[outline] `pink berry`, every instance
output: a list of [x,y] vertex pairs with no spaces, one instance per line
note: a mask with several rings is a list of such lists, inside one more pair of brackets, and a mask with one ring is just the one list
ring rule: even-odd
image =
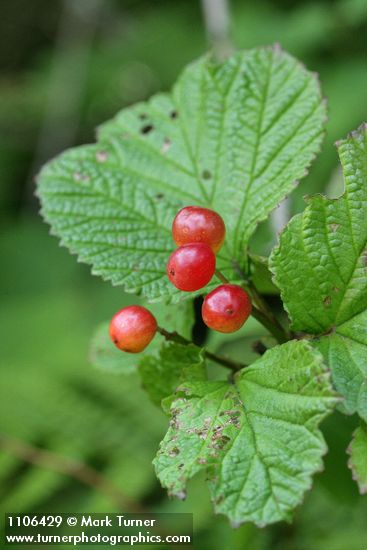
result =
[[215,256],[212,250],[207,244],[201,243],[192,243],[181,246],[172,253],[167,264],[167,275],[174,286],[183,291],[196,291],[207,285],[211,279],[215,271],[216,263]]
[[214,211],[206,208],[195,206],[187,206],[180,210],[174,219],[172,227],[172,233],[175,243],[179,246],[186,244],[197,242],[201,242],[210,246],[214,252],[218,252],[222,245],[225,238],[226,231],[224,222],[220,215]]
[[202,316],[205,323],[208,327],[219,332],[226,333],[230,333],[239,330],[248,318],[251,312],[252,307],[250,297],[240,286],[231,284],[224,284],[219,286],[207,295],[204,300],[202,307]]
[[145,308],[141,306],[133,305],[124,308],[118,311],[113,317],[110,323],[109,329],[111,340],[120,350],[131,353],[138,353],[144,350],[152,340],[157,330],[157,322],[154,316]]

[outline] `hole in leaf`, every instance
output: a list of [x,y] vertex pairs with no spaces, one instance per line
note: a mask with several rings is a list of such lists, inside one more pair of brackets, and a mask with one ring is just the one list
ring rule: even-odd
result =
[[155,195],[155,198],[158,200],[162,199],[163,197],[164,199],[164,195],[163,193],[159,193]]
[[146,135],[150,133],[154,128],[155,127],[151,124],[147,124],[141,128],[141,134]]
[[170,116],[171,119],[176,119],[178,116],[178,112],[176,110],[172,110],[174,111],[171,111]]

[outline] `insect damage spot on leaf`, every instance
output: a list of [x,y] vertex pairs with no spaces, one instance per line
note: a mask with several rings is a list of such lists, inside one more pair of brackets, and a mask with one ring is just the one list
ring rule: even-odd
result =
[[203,170],[202,174],[202,178],[205,180],[208,180],[212,178],[212,175],[210,171],[208,170]]
[[171,111],[170,116],[171,119],[176,119],[178,116],[178,112],[176,110],[172,110],[174,111]]
[[172,457],[172,458],[177,456],[180,452],[178,448],[176,447],[175,447],[169,451],[169,456]]
[[161,152],[164,154],[168,152],[171,147],[172,143],[170,139],[166,138],[163,143],[163,144],[161,148]]
[[140,131],[141,134],[146,135],[150,133],[150,132],[154,130],[154,126],[151,124],[147,124],[143,126]]
[[329,307],[331,304],[332,300],[330,296],[326,296],[323,300],[323,303],[325,307]]
[[108,155],[106,151],[97,151],[96,156],[96,160],[101,163],[106,162],[108,158]]
[[339,229],[340,225],[341,224],[333,223],[331,225],[330,223],[330,228],[334,234],[338,229]]
[[90,180],[89,176],[80,172],[75,172],[73,176],[75,181],[82,182],[86,182]]
[[147,119],[147,114],[145,113],[140,113],[139,116],[140,119],[143,120]]

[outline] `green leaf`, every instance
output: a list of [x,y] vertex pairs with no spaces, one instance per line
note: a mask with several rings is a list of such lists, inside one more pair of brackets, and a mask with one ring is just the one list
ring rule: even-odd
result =
[[83,261],[92,264],[94,273],[123,286],[127,292],[142,293],[151,300],[164,298],[176,300],[183,297],[166,279],[165,267],[169,253],[173,250],[171,231],[172,219],[182,205],[195,204],[212,207],[222,215],[227,226],[227,242],[218,257],[218,267],[234,281],[233,260],[237,261],[243,269],[247,268],[245,251],[248,240],[257,226],[305,174],[321,143],[325,118],[325,106],[322,100],[317,79],[291,56],[274,47],[240,52],[218,65],[207,55],[186,68],[174,87],[171,95],[156,95],[147,103],[141,103],[120,112],[117,117],[100,128],[98,144],[85,146],[68,151],[47,165],[41,172],[38,183],[43,215],[64,244]]
[[184,498],[187,481],[202,469],[207,469],[210,489],[216,512],[226,514],[234,525],[250,520],[260,526],[290,518],[292,509],[300,503],[304,493],[311,485],[311,476],[322,468],[322,456],[326,451],[326,446],[318,425],[334,406],[336,399],[320,354],[304,341],[293,341],[270,350],[250,367],[244,369],[235,376],[234,383],[220,382],[186,382],[179,389],[179,397],[172,403],[170,427],[161,445],[154,463],[159,479],[172,495]]
[[329,335],[314,340],[314,345],[324,356],[329,363],[332,369],[334,383],[337,390],[340,394],[344,396],[344,400],[340,406],[341,411],[347,414],[359,413],[357,414],[367,422],[367,311],[364,311],[347,322],[339,326],[336,331]]
[[[161,349],[158,357],[147,357],[143,358],[139,365],[139,372],[141,376],[144,388],[153,402],[160,406],[163,399],[170,397],[181,383],[187,380],[206,380],[205,362],[203,350],[195,345],[182,345],[175,343],[170,343],[167,345],[163,345]],[[164,408],[166,411],[167,405],[172,399],[170,398],[165,404]]]
[[367,130],[364,124],[358,131],[352,133],[344,140],[337,144],[345,178],[345,192],[340,198],[331,200],[319,195],[311,198],[304,213],[293,218],[281,235],[279,246],[275,248],[270,259],[270,264],[275,276],[275,281],[281,290],[282,298],[291,318],[294,330],[319,336],[313,343],[324,355],[331,367],[336,388],[346,398],[342,408],[349,413],[358,412],[362,418],[367,419],[367,395],[366,386],[367,364],[367,338],[366,333],[367,309]]
[[367,494],[367,428],[366,424],[362,422],[360,426],[354,431],[353,438],[347,452],[350,456],[348,463],[348,465],[352,471],[353,479],[357,482],[360,493],[363,494]]
[[272,274],[269,268],[268,262],[268,258],[254,254],[250,254],[250,265],[251,279],[257,290],[259,292],[262,294],[279,294],[279,290],[274,284],[272,280]]

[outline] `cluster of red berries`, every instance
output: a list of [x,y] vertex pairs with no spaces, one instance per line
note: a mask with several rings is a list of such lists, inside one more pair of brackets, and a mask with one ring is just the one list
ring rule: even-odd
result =
[[[180,210],[173,221],[172,230],[173,238],[178,247],[170,256],[167,266],[167,275],[176,288],[187,292],[196,291],[207,285],[212,278],[216,270],[216,254],[223,244],[225,237],[225,225],[222,218],[215,212],[209,209],[193,206],[189,206]],[[240,286],[231,284],[222,284],[207,295],[203,301],[202,310],[203,321],[211,329],[225,333],[235,332],[244,324],[251,312],[251,302],[249,296]],[[153,338],[158,328],[155,317],[145,308],[140,306],[128,306],[116,313],[110,322],[110,335],[112,340],[119,349],[132,353],[137,353],[143,350]]]

